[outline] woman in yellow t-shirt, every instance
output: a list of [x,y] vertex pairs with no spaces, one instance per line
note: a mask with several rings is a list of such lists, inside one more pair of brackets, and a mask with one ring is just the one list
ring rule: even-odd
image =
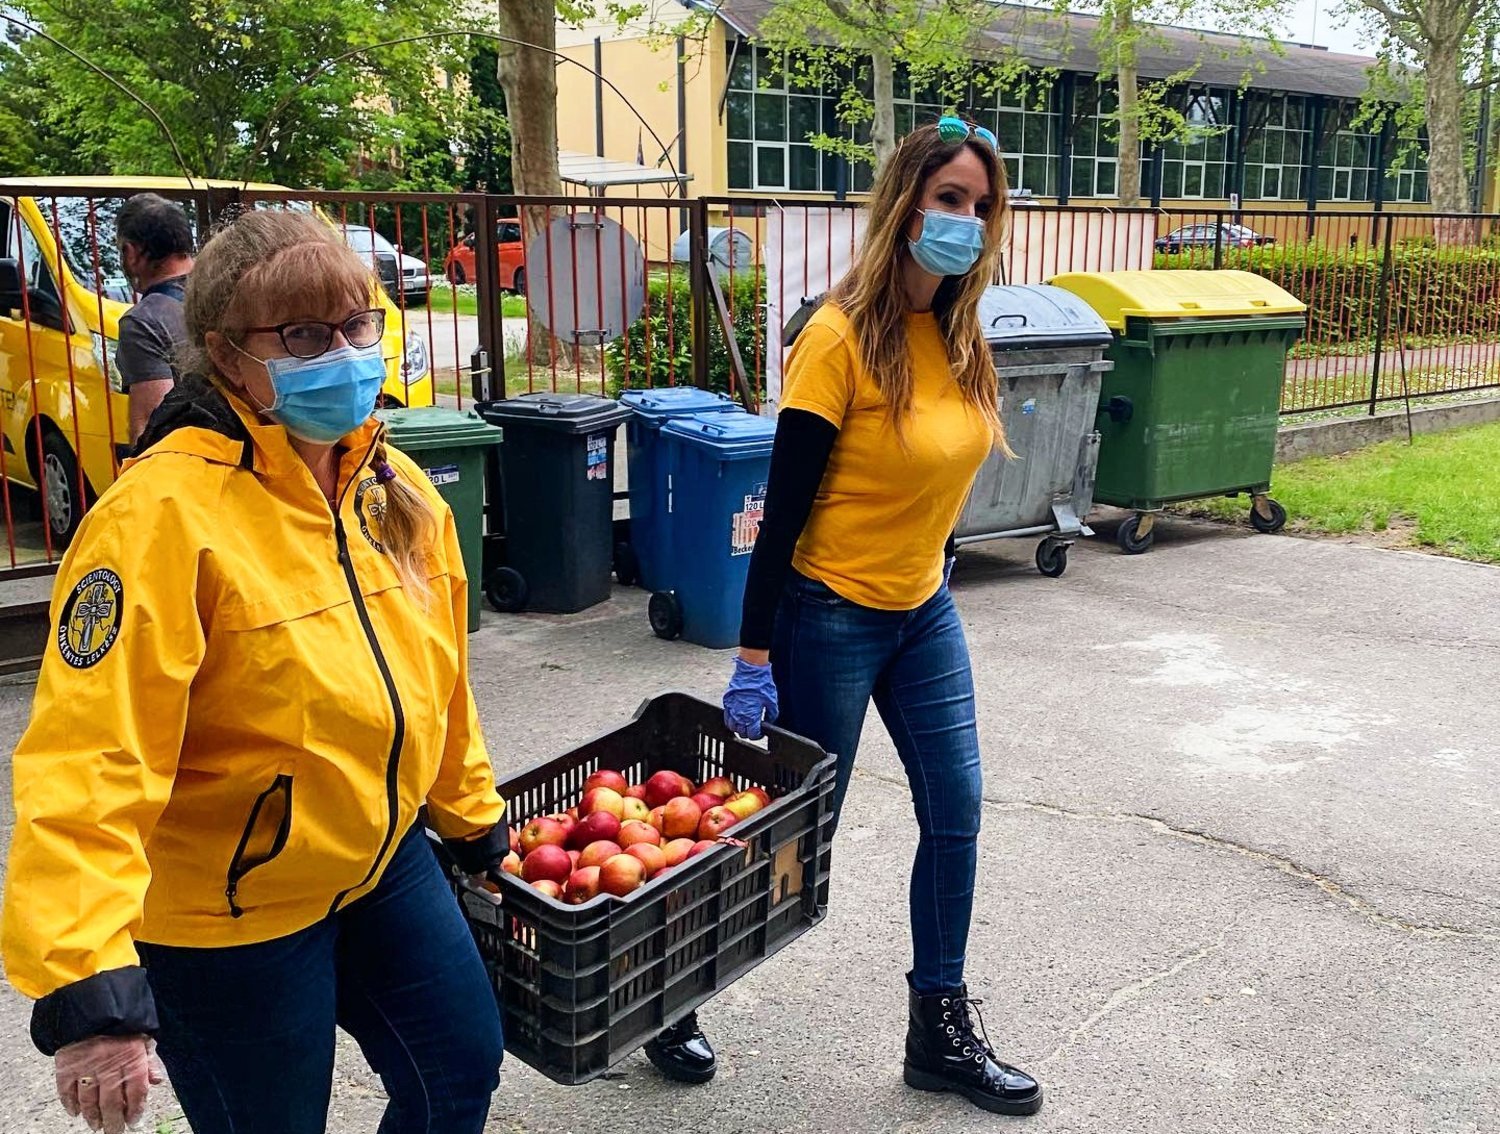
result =
[[725,696],[726,720],[742,735],[758,737],[763,721],[775,720],[839,756],[835,809],[842,807],[868,705],[873,700],[908,773],[920,832],[910,886],[913,949],[904,1079],[918,1089],[958,1092],[989,1112],[1030,1115],[1042,1105],[1042,1089],[1033,1077],[998,1060],[984,1036],[963,978],[980,829],[981,771],[971,665],[961,624],[947,587],[952,533],[978,469],[996,446],[1008,452],[998,414],[997,378],[978,318],[978,300],[994,273],[1004,222],[1007,179],[991,132],[947,116],[908,135],[882,170],[872,195],[863,249],[852,269],[808,322],[789,354],[763,524],[749,572],[736,673]]

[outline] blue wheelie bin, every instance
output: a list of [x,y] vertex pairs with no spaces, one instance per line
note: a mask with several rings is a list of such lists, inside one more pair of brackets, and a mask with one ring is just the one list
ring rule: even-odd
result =
[[713,649],[732,648],[738,641],[744,590],[751,553],[759,533],[776,425],[773,420],[744,413],[713,413],[668,421],[659,432],[667,469],[664,515],[669,531],[666,545],[670,548],[649,604],[650,625],[657,636],[668,640],[679,638]]
[[622,585],[637,585],[654,591],[670,559],[669,529],[666,514],[668,468],[660,438],[662,427],[670,420],[702,414],[743,411],[739,405],[723,395],[692,386],[661,389],[629,390],[620,394],[619,402],[632,412],[627,424],[629,503],[629,541],[615,548],[615,571]]

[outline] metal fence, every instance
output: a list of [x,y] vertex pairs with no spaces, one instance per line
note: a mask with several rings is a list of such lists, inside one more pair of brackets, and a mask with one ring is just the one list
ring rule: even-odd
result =
[[[322,215],[369,262],[386,295],[391,363],[384,395],[389,404],[458,406],[534,391],[579,391],[613,396],[628,388],[691,384],[724,390],[752,407],[776,394],[785,353],[781,330],[803,301],[828,289],[857,251],[863,217],[854,203],[760,198],[527,198],[471,194],[381,194],[215,187],[159,189],[183,203],[200,237],[236,209],[298,209]],[[998,281],[1040,283],[1064,272],[1172,267],[1247,269],[1271,279],[1309,304],[1309,331],[1287,364],[1283,412],[1377,409],[1400,399],[1455,395],[1500,386],[1500,245],[1493,236],[1497,217],[1440,217],[1419,212],[1316,213],[1024,207],[1014,209]],[[115,477],[129,450],[128,407],[112,357],[120,318],[136,297],[121,270],[113,222],[131,187],[51,182],[0,184],[0,501],[6,523],[0,570],[11,576],[52,571],[85,508]]]

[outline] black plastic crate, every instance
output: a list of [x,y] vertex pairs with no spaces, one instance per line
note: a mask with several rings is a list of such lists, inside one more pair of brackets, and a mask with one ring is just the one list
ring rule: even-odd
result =
[[511,875],[500,875],[500,898],[457,881],[461,904],[494,984],[503,1016],[507,1052],[562,1084],[579,1084],[595,1078],[816,924],[827,912],[835,759],[808,740],[768,727],[768,749],[742,741],[725,728],[720,707],[685,694],[667,693],[644,702],[630,724],[498,784],[512,825],[577,805],[587,776],[598,769],[613,769],[637,783],[666,768],[701,782],[722,774],[742,789],[758,785],[773,795],[772,804],[729,829],[729,842],[665,872],[625,899],[602,895],[578,907],[552,900]]

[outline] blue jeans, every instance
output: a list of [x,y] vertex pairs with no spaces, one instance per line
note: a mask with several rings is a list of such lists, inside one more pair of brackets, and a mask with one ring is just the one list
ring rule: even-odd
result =
[[390,1097],[378,1134],[481,1134],[498,1081],[503,1046],[497,1002],[470,933],[420,827],[405,836],[375,890],[306,930],[260,944],[206,949],[139,945],[160,1017],[159,1051],[194,1134],[324,1134],[330,1099],[337,1025],[353,1036]]
[[906,612],[877,611],[847,601],[822,584],[793,573],[778,610],[772,648],[773,670],[780,700],[780,726],[813,740],[838,757],[835,815],[842,809],[869,703],[872,699],[896,747],[911,788],[920,835],[909,888],[914,961],[911,982],[918,994],[940,993],[962,984],[974,893],[982,786],[971,664],[961,624],[946,585],[920,608]]

